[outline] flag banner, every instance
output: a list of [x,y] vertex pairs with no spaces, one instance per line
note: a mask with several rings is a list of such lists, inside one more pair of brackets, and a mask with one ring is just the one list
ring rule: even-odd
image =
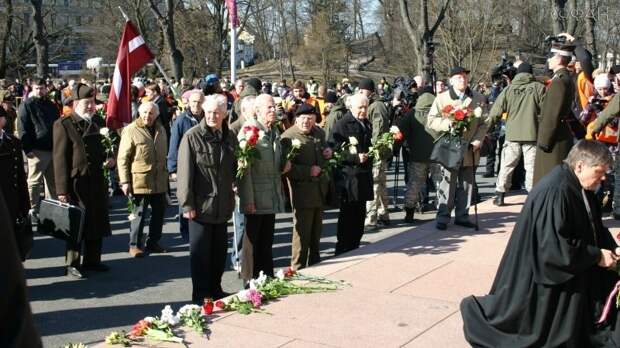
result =
[[237,13],[237,7],[236,0],[226,0],[226,5],[227,9],[228,9],[230,22],[233,28],[235,28],[239,27],[239,19]]
[[106,124],[109,128],[116,129],[120,128],[132,121],[131,98],[131,77],[148,63],[154,59],[154,56],[137,30],[131,21],[127,21],[125,25],[119,46],[113,78],[107,106],[107,111]]

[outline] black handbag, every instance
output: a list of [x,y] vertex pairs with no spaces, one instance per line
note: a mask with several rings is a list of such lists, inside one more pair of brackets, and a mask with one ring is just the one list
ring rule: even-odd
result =
[[85,220],[85,211],[81,207],[68,204],[55,200],[46,199],[40,202],[39,215],[39,221],[37,229],[38,233],[51,236],[58,239],[64,240],[70,243],[77,244],[82,240],[84,220]]
[[469,145],[468,142],[460,137],[447,133],[437,139],[434,144],[430,159],[432,162],[441,164],[445,168],[449,170],[458,170],[462,165],[464,157]]

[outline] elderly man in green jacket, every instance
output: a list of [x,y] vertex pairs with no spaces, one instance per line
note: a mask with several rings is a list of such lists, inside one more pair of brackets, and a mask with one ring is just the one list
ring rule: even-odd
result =
[[[373,158],[373,182],[374,200],[367,202],[367,213],[365,223],[365,227],[370,230],[377,228],[377,226],[384,226],[390,223],[388,208],[389,203],[387,194],[386,181],[387,162],[392,154],[391,152],[380,154],[380,158]],[[372,136],[371,140],[372,144],[376,143],[380,136],[389,131],[390,122],[389,117],[389,111],[381,98],[375,96],[375,84],[373,80],[367,79],[362,79],[359,84],[359,93],[367,97],[370,101],[368,109],[368,119],[372,125]]]
[[320,240],[322,229],[322,216],[323,206],[326,202],[326,195],[328,191],[328,175],[322,175],[322,167],[326,159],[330,158],[332,154],[331,149],[327,146],[324,131],[316,126],[316,110],[311,105],[303,104],[297,109],[295,124],[283,133],[281,141],[283,151],[291,165],[291,170],[286,174],[290,190],[294,221],[291,267],[296,270],[320,262],[319,249]]
[[255,147],[260,155],[250,161],[249,167],[239,182],[240,207],[245,215],[245,233],[243,241],[242,278],[247,281],[258,277],[261,271],[270,276],[274,276],[272,250],[275,222],[275,215],[284,211],[284,199],[282,186],[281,175],[290,169],[290,165],[283,165],[279,131],[276,124],[275,104],[273,98],[266,94],[262,94],[255,98],[256,119],[248,119],[238,135],[238,140],[247,140],[246,133],[253,129],[258,129],[260,135]]
[[496,186],[496,196],[493,203],[498,206],[504,205],[504,196],[510,187],[512,174],[523,155],[526,174],[525,186],[528,193],[532,187],[538,125],[538,120],[545,91],[545,86],[534,78],[531,65],[527,63],[521,63],[517,69],[517,73],[511,84],[500,93],[489,114],[489,122],[497,122],[506,112],[506,140],[503,147],[501,156],[502,160]]

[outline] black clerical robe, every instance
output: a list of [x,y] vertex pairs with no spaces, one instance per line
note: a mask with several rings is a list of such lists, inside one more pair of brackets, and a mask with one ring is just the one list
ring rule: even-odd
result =
[[[467,297],[461,303],[465,337],[473,347],[575,347],[618,346],[620,335],[616,327],[618,311],[614,307],[605,324],[597,326],[595,322],[600,315],[606,298],[618,279],[617,273],[599,267],[600,249],[614,250],[618,246],[602,223],[600,209],[592,192],[583,191],[576,176],[567,165],[559,165],[533,188],[523,208],[505,251],[489,295],[480,297]],[[589,203],[591,218],[586,208],[585,199]]]

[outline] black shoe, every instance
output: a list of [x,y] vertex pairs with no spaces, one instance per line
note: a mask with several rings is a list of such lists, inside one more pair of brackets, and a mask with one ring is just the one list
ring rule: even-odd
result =
[[447,224],[445,223],[437,222],[436,225],[436,229],[439,230],[446,230],[447,228]]
[[469,221],[455,221],[455,223],[454,224],[462,227],[471,228],[475,228],[477,227],[476,224],[473,223]]
[[488,173],[484,173],[483,176],[485,178],[491,178],[495,176],[494,173],[490,172],[486,172]]
[[405,208],[406,214],[404,219],[404,223],[414,223],[415,220],[414,219],[415,208]]
[[68,266],[65,271],[65,275],[69,276],[73,278],[80,279],[84,278],[84,277],[80,270],[76,267]]
[[391,224],[389,219],[380,219],[378,220],[377,221],[377,227],[385,227],[390,225]]
[[147,246],[145,250],[146,251],[150,253],[167,253],[167,250],[157,243],[153,243],[153,244]]
[[81,268],[83,270],[88,271],[101,272],[105,272],[109,271],[110,267],[106,265],[101,263],[96,263],[98,264],[83,264]]
[[493,204],[496,206],[503,206],[505,205],[504,200],[505,193],[501,192],[496,192],[496,196],[494,197]]

